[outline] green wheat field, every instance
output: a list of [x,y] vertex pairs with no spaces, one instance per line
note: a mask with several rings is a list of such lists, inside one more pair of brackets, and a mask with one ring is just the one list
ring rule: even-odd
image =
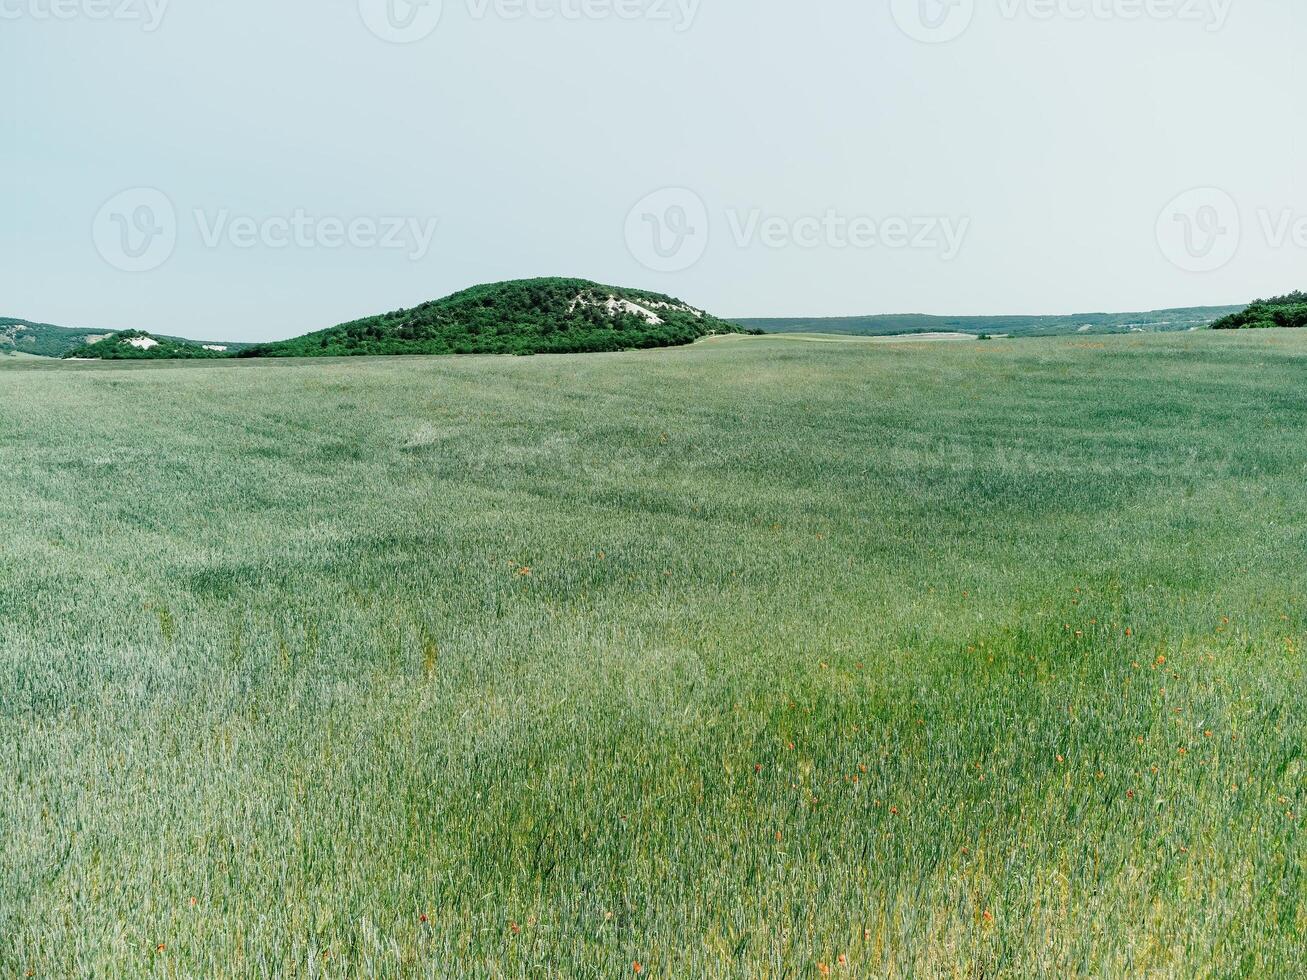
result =
[[929,344],[725,337],[671,350],[609,355],[164,363],[0,363],[0,976],[191,977],[1299,977],[1307,973],[1307,772],[1307,332],[1272,331]]

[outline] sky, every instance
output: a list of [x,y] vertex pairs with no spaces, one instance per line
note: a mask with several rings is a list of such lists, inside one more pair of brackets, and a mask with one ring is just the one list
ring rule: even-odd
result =
[[480,282],[558,274],[666,292],[723,316],[1068,313],[1238,303],[1307,286],[1307,57],[1307,4],[1291,0],[484,0],[0,0],[0,196],[0,314],[45,322],[245,341],[283,338],[436,298]]

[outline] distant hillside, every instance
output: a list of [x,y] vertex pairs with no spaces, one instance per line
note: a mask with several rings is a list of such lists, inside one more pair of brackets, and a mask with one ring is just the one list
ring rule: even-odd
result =
[[1246,308],[1224,317],[1213,324],[1213,329],[1225,330],[1280,327],[1285,328],[1298,328],[1307,327],[1307,293],[1296,291],[1287,295],[1264,300],[1257,300]]
[[880,315],[827,318],[745,318],[732,321],[744,327],[771,333],[813,332],[868,336],[944,332],[958,332],[1018,337],[1143,332],[1181,331],[1209,326],[1219,318],[1235,311],[1240,307],[1197,307],[1138,313],[1096,313],[1044,316],[932,316],[917,314]]
[[425,354],[521,354],[599,352],[683,345],[711,334],[739,332],[739,328],[669,296],[630,288],[607,286],[580,279],[545,278],[480,285],[413,308],[369,317],[285,341],[255,346],[239,353],[242,357]]
[[[0,317],[0,353],[8,350],[54,358],[66,357],[74,349],[86,347],[121,332],[105,329],[81,328],[71,328],[13,318]],[[171,336],[151,335],[158,341],[170,341],[182,344],[202,344],[207,342],[193,341]],[[225,342],[215,342],[214,346],[223,346],[233,353],[250,345]]]
[[72,348],[64,354],[63,358],[117,360],[202,359],[229,357],[231,353],[226,345],[204,345],[163,337],[156,337],[144,332],[130,330],[115,333],[91,343]]
[[61,357],[70,349],[106,335],[110,332],[83,328],[69,328],[11,318],[0,318],[0,352],[13,351],[47,357]]

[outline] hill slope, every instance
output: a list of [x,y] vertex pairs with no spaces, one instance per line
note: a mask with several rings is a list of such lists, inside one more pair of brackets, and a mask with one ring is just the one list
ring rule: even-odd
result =
[[423,354],[519,354],[595,352],[682,345],[712,334],[739,332],[737,327],[667,295],[629,288],[607,286],[581,279],[544,278],[480,285],[413,308],[369,317],[285,341],[255,346],[239,353],[243,357]]
[[0,351],[13,351],[47,357],[61,357],[72,349],[107,335],[110,331],[63,327],[13,318],[0,318]]
[[[83,349],[115,336],[136,335],[137,331],[115,331],[106,329],[72,328],[14,318],[0,317],[0,353],[9,350],[46,357],[57,358],[69,356],[97,357],[98,353],[73,354],[76,350]],[[198,346],[208,343],[171,336],[141,334],[161,342]],[[221,346],[233,353],[249,345],[215,341],[212,346]]]
[[1198,307],[1134,313],[1094,313],[1040,316],[931,316],[919,314],[905,314],[819,318],[745,318],[732,321],[745,327],[771,333],[814,332],[872,336],[935,332],[955,332],[1001,334],[1015,337],[1144,332],[1172,332],[1204,327],[1223,316],[1236,311],[1240,307]]
[[64,354],[65,358],[123,360],[194,359],[231,357],[228,345],[203,345],[168,337],[155,337],[145,332],[129,330],[115,333],[91,343],[72,348]]
[[1296,291],[1287,295],[1256,301],[1244,309],[1224,317],[1213,324],[1213,329],[1223,330],[1278,327],[1297,328],[1307,327],[1307,293]]

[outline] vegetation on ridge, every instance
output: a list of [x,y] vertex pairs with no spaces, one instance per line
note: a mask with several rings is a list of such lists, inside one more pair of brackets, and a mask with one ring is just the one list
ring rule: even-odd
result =
[[63,327],[14,318],[0,317],[0,351],[11,351],[45,357],[62,357],[70,350],[101,338],[112,331]]
[[[159,342],[170,341],[180,344],[203,346],[206,342],[156,334],[145,334],[135,330],[119,331],[104,329],[71,328],[13,318],[0,317],[0,353],[10,351],[51,358],[72,357],[101,357],[107,348],[97,348],[94,352],[86,349],[112,336],[148,336]],[[211,345],[224,347],[232,353],[247,345],[228,342],[218,342]]]
[[241,357],[336,356],[414,354],[523,354],[616,351],[688,344],[707,335],[740,332],[740,328],[663,294],[622,287],[605,286],[582,279],[542,278],[480,285],[416,307],[369,317],[285,341],[258,345],[239,352]]
[[97,341],[73,348],[62,356],[67,359],[140,360],[191,359],[211,359],[231,356],[225,345],[212,345],[208,347],[190,342],[155,336],[142,331],[128,330],[114,333]]
[[1218,330],[1268,328],[1307,328],[1307,293],[1296,291],[1286,295],[1263,300],[1259,299],[1244,309],[1225,317],[1213,324],[1212,328]]

